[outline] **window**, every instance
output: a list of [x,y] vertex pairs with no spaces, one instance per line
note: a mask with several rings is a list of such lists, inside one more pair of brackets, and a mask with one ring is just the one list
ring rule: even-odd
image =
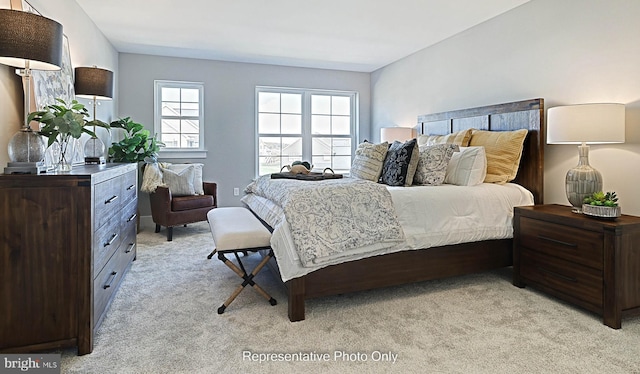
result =
[[309,160],[318,171],[330,166],[336,173],[347,173],[350,169],[356,131],[357,115],[357,92],[329,91],[305,89],[288,89],[264,87],[258,87],[256,91],[256,119],[258,151],[257,169],[259,175],[279,172],[284,165],[288,165],[297,160]]
[[[165,145],[160,151],[164,154],[173,150],[181,154],[187,151],[204,151],[203,136],[204,125],[203,102],[204,87],[203,83],[192,82],[164,81],[156,80],[154,94],[155,112],[154,129],[158,137]],[[194,153],[188,156],[194,157]]]

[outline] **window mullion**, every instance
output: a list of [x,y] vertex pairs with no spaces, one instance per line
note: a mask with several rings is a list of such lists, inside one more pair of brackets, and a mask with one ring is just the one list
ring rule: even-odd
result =
[[302,153],[302,159],[311,162],[312,158],[312,143],[311,120],[311,93],[307,91],[303,93],[302,114],[302,136],[303,142]]

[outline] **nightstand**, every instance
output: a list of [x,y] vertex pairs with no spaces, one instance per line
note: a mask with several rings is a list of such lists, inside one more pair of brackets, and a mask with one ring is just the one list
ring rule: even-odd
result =
[[570,212],[572,207],[557,205],[537,205],[514,208],[514,254],[513,285],[520,287],[531,286],[544,292],[594,312],[602,316],[604,324],[615,329],[621,328],[621,319],[628,316],[640,314],[640,217],[623,215],[615,220],[602,220]]

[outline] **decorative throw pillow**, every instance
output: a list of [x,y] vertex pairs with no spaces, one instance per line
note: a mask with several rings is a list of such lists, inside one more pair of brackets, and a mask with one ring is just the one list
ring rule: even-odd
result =
[[437,144],[435,145],[419,147],[419,159],[415,175],[414,174],[413,184],[424,185],[440,185],[443,183],[449,162],[453,154],[458,150],[459,146],[454,144]]
[[509,182],[515,179],[518,169],[522,153],[523,146],[528,130],[523,129],[512,131],[487,131],[474,129],[472,135],[469,146],[484,146],[487,160],[487,173],[484,182],[489,183],[497,183],[501,184]]
[[463,186],[472,186],[480,184],[485,180],[487,167],[486,156],[484,147],[475,146],[477,147],[460,147],[460,152],[454,153],[447,167],[444,183]]
[[193,185],[193,181],[195,172],[195,166],[190,165],[179,172],[177,172],[167,168],[162,169],[164,183],[170,190],[173,196],[180,196],[195,195],[195,190]]
[[419,157],[419,151],[416,138],[403,143],[396,141],[389,147],[384,163],[381,178],[381,182],[391,186],[411,186],[417,166]]
[[365,142],[359,144],[356,150],[354,159],[350,171],[350,176],[356,178],[377,182],[379,180],[389,145],[387,142],[376,144],[370,143],[365,141]]
[[421,146],[439,144],[455,144],[459,146],[468,146],[472,133],[472,129],[468,129],[445,135],[422,135],[418,137],[418,145]]
[[192,164],[170,164],[167,168],[174,171],[179,173],[186,168],[193,166],[194,168],[194,177],[192,182],[196,195],[204,195],[203,182],[203,171],[202,169],[204,165],[201,163],[194,163]]

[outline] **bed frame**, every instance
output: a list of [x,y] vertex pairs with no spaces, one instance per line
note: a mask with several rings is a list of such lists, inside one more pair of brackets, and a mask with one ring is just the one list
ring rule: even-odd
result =
[[[379,288],[409,283],[480,272],[512,265],[512,239],[501,239],[475,242],[387,254],[334,265],[323,268],[301,277],[290,280],[285,283],[288,295],[288,315],[291,322],[305,320],[305,300],[313,298]],[[525,187],[534,194],[535,204],[541,204],[543,196],[543,156],[544,126],[544,99],[529,100],[418,116],[418,129],[421,134],[436,134],[441,135],[470,128],[494,131],[504,131],[525,128],[529,130],[524,146],[520,167],[515,182]],[[269,267],[279,275],[277,264],[272,260]]]

